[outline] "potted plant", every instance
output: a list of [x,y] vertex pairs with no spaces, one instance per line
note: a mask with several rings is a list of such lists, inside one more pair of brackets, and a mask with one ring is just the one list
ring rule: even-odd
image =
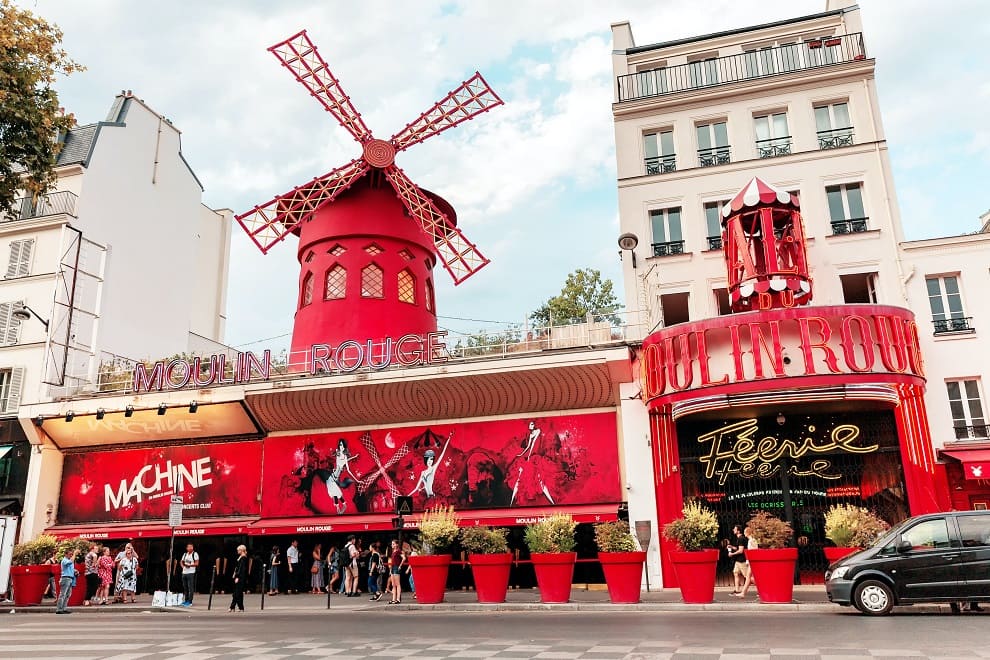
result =
[[[57,552],[57,558],[60,562],[68,551],[77,551],[76,558],[77,583],[70,595],[67,605],[71,607],[81,606],[85,600],[86,591],[85,582],[85,567],[84,558],[94,543],[88,539],[79,537],[64,540],[58,543]],[[55,578],[56,596],[60,590],[61,569],[59,564],[52,568]]]
[[748,534],[757,544],[757,549],[746,549],[746,558],[749,563],[760,599],[763,603],[790,603],[793,598],[793,589],[794,575],[797,558],[797,547],[786,547],[794,532],[789,524],[766,512],[760,510],[747,522]]
[[668,554],[674,566],[683,600],[687,603],[711,603],[714,599],[716,570],[719,554],[717,548],[719,524],[716,514],[697,502],[690,502],[682,508],[682,517],[667,523],[663,529],[664,537],[677,544],[677,548]]
[[825,515],[825,536],[834,543],[836,547],[825,547],[824,551],[829,564],[861,549],[868,547],[881,535],[889,529],[889,525],[881,518],[867,509],[847,504],[837,504],[829,508]]
[[419,523],[420,543],[420,554],[409,557],[409,561],[416,587],[417,602],[421,604],[433,604],[443,602],[451,558],[449,549],[456,539],[459,529],[453,506],[438,506],[423,513]]
[[576,522],[568,514],[553,514],[536,523],[526,527],[524,538],[526,544],[530,551],[542,603],[565,603],[569,601],[576,555],[574,549],[576,545],[575,536]]
[[595,525],[594,530],[596,544],[599,550],[598,555],[605,577],[611,603],[638,603],[640,599],[640,588],[646,556],[646,552],[640,551],[638,544],[631,532],[627,522],[615,521]]
[[484,526],[463,527],[460,538],[461,545],[469,554],[469,562],[474,580],[478,603],[503,603],[506,597],[512,559],[507,540],[508,530],[504,528],[493,528]]
[[11,579],[14,595],[15,606],[40,605],[46,588],[53,573],[53,568],[57,571],[59,567],[44,563],[57,553],[58,543],[56,536],[42,535],[34,540],[15,545],[12,554]]

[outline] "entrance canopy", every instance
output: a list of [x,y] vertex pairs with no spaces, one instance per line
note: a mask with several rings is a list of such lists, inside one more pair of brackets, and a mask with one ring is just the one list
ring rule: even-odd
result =
[[966,480],[990,479],[990,449],[977,449],[954,449],[950,451],[942,451],[942,455],[951,457],[961,462]]
[[[53,535],[60,539],[80,537],[95,540],[112,540],[162,538],[168,537],[173,533],[166,520],[161,520],[134,524],[115,524],[99,523],[72,525],[57,525],[46,529],[44,533]],[[190,522],[175,529],[176,537],[239,535],[248,533],[248,525],[258,518],[219,518],[217,519],[201,519]]]

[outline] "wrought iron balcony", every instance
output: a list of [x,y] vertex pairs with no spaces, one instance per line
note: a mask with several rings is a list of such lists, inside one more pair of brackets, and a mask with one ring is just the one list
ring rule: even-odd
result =
[[683,254],[684,252],[684,240],[676,241],[652,244],[653,252],[653,256],[659,257]]
[[988,424],[977,424],[975,425],[958,425],[954,426],[955,438],[959,440],[972,439],[987,439],[990,435],[988,435]]
[[31,197],[24,197],[15,200],[13,212],[0,215],[0,222],[9,222],[62,214],[74,216],[77,197],[74,193],[63,191],[53,193],[35,198]]
[[707,167],[731,163],[730,146],[719,147],[707,149],[698,150],[699,167]]
[[712,251],[721,250],[722,248],[722,236],[707,236],[708,246],[708,250]]
[[821,150],[832,149],[853,145],[853,130],[850,126],[846,128],[842,128],[826,130],[817,132],[819,147]]
[[861,218],[856,218],[840,221],[832,221],[831,224],[833,235],[838,235],[865,232],[868,230],[868,216]]
[[866,55],[861,32],[820,40],[808,41],[746,52],[739,54],[623,75],[617,77],[618,102],[622,102],[729,84],[742,81],[788,74],[797,71],[837,65],[865,59]]
[[645,159],[646,173],[650,175],[667,173],[676,171],[676,156],[673,154],[663,156],[647,158]]
[[792,147],[791,136],[776,138],[761,140],[757,140],[756,145],[758,157],[762,159],[788,155],[792,154]]
[[971,322],[973,317],[956,317],[958,318],[939,319],[933,320],[934,330],[935,335],[954,333],[974,332],[975,330]]

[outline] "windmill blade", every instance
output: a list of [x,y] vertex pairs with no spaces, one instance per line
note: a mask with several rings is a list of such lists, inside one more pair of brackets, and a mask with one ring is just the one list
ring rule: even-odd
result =
[[319,54],[317,49],[304,30],[267,49],[277,57],[321,104],[329,112],[337,119],[340,124],[352,134],[357,141],[362,143],[372,138],[371,132],[351,102],[349,96],[343,91],[337,78],[331,73],[327,64]]
[[369,167],[365,161],[359,158],[351,161],[347,164],[254,208],[235,218],[263,253],[267,252],[320,207],[330,202],[367,172]]
[[397,150],[402,150],[504,103],[477,71],[473,76],[451,92],[419,117],[397,133],[390,140]]
[[456,284],[461,283],[490,262],[436,206],[423,191],[410,180],[400,168],[393,166],[384,170],[385,175],[392,185],[412,217],[419,223],[423,231],[432,239],[441,263],[451,276]]

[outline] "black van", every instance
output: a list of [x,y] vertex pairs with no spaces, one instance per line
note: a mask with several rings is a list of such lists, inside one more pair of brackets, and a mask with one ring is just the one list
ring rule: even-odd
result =
[[893,606],[927,602],[965,602],[990,601],[990,511],[956,511],[912,517],[895,526],[871,547],[844,558],[831,565],[825,574],[826,588],[829,600],[843,606],[853,605],[862,613],[872,615],[887,615]]

